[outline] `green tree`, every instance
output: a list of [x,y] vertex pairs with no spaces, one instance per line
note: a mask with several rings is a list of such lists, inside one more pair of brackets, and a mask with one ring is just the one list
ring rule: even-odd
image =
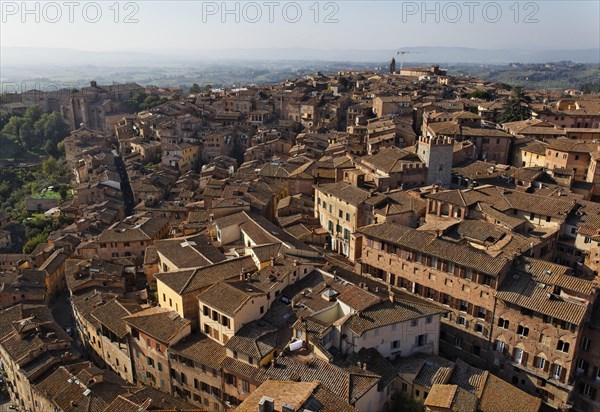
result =
[[41,132],[45,140],[51,140],[55,145],[69,135],[69,129],[67,124],[64,120],[62,116],[57,112],[53,112],[42,115],[42,116],[35,125],[39,125]]
[[510,84],[504,83],[497,83],[497,88],[500,90],[505,90],[509,91],[512,90],[512,86]]
[[521,86],[515,86],[512,90],[511,95],[504,105],[503,109],[498,118],[499,123],[503,123],[526,120],[531,117],[531,109],[529,105],[530,99],[525,94]]
[[234,158],[238,162],[238,166],[244,163],[244,157],[246,149],[238,139],[235,139],[234,142],[232,149],[231,148],[230,156]]
[[395,391],[391,397],[391,403],[390,412],[422,412],[424,409],[423,405],[417,401],[413,399],[407,394],[403,392],[399,391]]
[[143,101],[140,105],[139,108],[143,110],[147,110],[165,102],[166,101],[158,96],[158,95],[154,94],[150,94],[145,97]]
[[71,224],[74,223],[74,219],[67,217],[63,216],[65,215],[60,215],[58,218],[58,224],[61,226],[66,226]]
[[145,97],[145,93],[143,93],[137,92],[133,94],[131,98],[126,101],[126,104],[131,112],[138,112],[140,109],[140,105],[144,99]]
[[589,83],[584,83],[580,88],[581,91],[585,94],[597,93],[600,92],[600,82],[587,82]]
[[59,174],[59,166],[58,162],[55,158],[51,157],[48,157],[43,161],[41,166],[42,168],[42,173],[45,178],[51,178]]
[[158,295],[156,286],[152,284],[148,284],[147,287],[148,299],[149,301],[154,303],[158,303]]
[[147,110],[165,102],[165,99],[162,98],[155,94],[139,93],[135,93],[130,99],[125,102],[131,112],[138,112],[141,110]]
[[190,88],[190,93],[195,94],[200,93],[201,89],[199,85],[197,83],[193,83],[193,84]]
[[470,97],[472,98],[476,98],[481,99],[490,100],[491,98],[490,94],[486,91],[481,89],[478,89],[470,93]]
[[65,201],[68,195],[68,187],[65,185],[61,185],[58,191],[59,191],[60,195],[62,200]]
[[7,181],[3,181],[1,182],[0,183],[0,198],[7,198],[10,194],[11,190],[11,186],[9,182]]
[[50,140],[46,140],[42,146],[41,147],[42,150],[49,155],[55,157],[55,156],[59,156],[60,153],[58,149],[56,144]]
[[40,106],[36,105],[31,105],[33,106],[28,107],[23,117],[24,117],[25,121],[27,122],[34,123],[42,117],[43,112]]
[[57,112],[47,113],[42,113],[40,106],[30,106],[22,117],[18,116],[11,116],[2,128],[2,134],[9,136],[13,141],[17,142],[24,148],[28,150],[35,150],[44,149],[47,153],[55,155],[58,154],[56,145],[68,135],[69,131],[68,126],[61,115]]
[[22,124],[19,133],[19,141],[23,147],[33,149],[37,148],[43,144],[43,137],[37,133],[34,126],[30,121],[26,120]]
[[[57,186],[57,178],[68,175],[69,171],[64,159],[58,160],[50,155],[42,162],[41,167],[41,177],[44,182],[44,184],[48,184]],[[40,180],[39,176],[37,180]]]
[[23,248],[23,252],[24,254],[28,254],[32,252],[38,245],[46,242],[48,238],[48,234],[43,233],[39,233],[30,239],[26,242]]
[[11,116],[2,130],[3,134],[10,136],[14,140],[19,140],[20,130],[25,121],[22,117],[16,116]]
[[2,130],[6,124],[7,124],[11,117],[11,115],[7,113],[3,113],[5,114],[0,114],[0,130]]

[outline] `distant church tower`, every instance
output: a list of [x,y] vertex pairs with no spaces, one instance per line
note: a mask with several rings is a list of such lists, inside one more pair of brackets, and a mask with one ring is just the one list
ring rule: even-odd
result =
[[390,63],[390,74],[393,74],[395,72],[396,68],[396,63],[395,58],[392,58],[391,62]]
[[427,185],[437,184],[443,186],[449,186],[451,182],[451,176],[453,152],[454,141],[451,137],[441,136],[433,138],[425,136],[419,138],[417,149],[417,153],[421,160],[425,163],[428,168]]

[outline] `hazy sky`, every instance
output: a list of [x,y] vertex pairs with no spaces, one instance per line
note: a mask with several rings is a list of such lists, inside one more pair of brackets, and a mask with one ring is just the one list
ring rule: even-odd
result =
[[[561,1],[545,0],[532,2],[500,1],[413,2],[409,1],[268,1],[244,2],[176,1],[83,1],[29,2],[25,11],[21,1],[1,1],[0,43],[2,47],[59,47],[88,50],[109,51],[117,50],[166,51],[235,48],[271,48],[300,47],[326,49],[378,49],[426,46],[453,46],[483,48],[566,49],[596,48],[600,46],[600,1]],[[228,15],[223,12],[225,7],[231,11]]]

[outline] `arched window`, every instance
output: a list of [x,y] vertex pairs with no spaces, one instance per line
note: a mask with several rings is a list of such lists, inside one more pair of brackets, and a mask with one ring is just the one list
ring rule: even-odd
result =
[[558,363],[554,363],[552,367],[552,373],[551,378],[557,380],[564,381],[566,374],[566,370],[562,365]]
[[543,370],[547,372],[549,369],[550,364],[543,353],[541,353],[534,357],[534,359],[533,366],[538,369]]
[[568,353],[570,348],[570,343],[562,340],[559,340],[557,344],[557,350],[566,353]]
[[528,336],[529,332],[529,328],[522,326],[524,325],[519,325],[517,329],[517,334],[524,337]]

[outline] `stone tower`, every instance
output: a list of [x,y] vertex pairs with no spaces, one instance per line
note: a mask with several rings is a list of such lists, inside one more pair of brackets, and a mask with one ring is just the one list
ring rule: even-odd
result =
[[417,153],[421,160],[425,163],[428,168],[427,185],[436,184],[443,186],[449,186],[451,181],[451,176],[454,140],[450,137],[444,136],[439,136],[434,138],[426,136],[419,138],[417,149]]
[[395,72],[396,68],[396,63],[395,58],[392,58],[391,62],[390,63],[390,74],[393,74]]

